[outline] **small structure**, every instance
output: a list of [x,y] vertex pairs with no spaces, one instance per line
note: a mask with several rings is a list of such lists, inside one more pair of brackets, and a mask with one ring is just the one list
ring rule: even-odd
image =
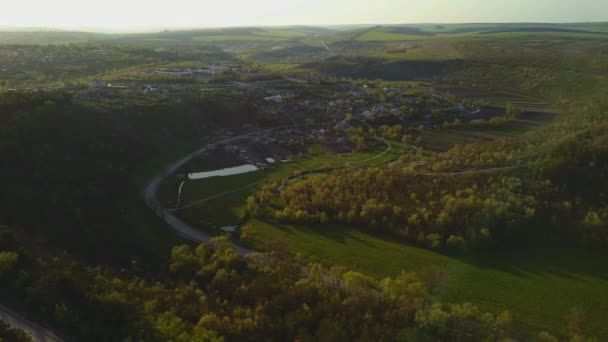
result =
[[270,164],[275,164],[276,162],[276,160],[272,158],[265,158],[266,161]]
[[141,90],[142,94],[146,95],[153,92],[157,91],[157,88],[151,85],[144,85]]
[[280,95],[277,95],[273,96],[265,97],[264,100],[276,103],[282,103],[283,101],[283,97]]
[[220,176],[221,177],[236,175],[246,173],[253,172],[261,169],[255,165],[249,164],[239,166],[212,171],[195,173],[190,173],[188,176],[189,179],[194,180]]
[[239,226],[224,226],[226,227],[221,227],[220,229],[225,232],[229,233],[233,233],[237,231],[238,227]]
[[129,87],[128,85],[120,84],[108,84],[107,87],[113,89],[129,89]]

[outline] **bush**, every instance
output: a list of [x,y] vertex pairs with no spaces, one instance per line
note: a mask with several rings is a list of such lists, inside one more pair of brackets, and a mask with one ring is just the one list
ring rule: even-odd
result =
[[515,119],[521,116],[522,112],[522,110],[518,107],[510,103],[506,106],[506,108],[505,113],[506,111],[506,117],[510,119]]
[[32,340],[29,335],[22,330],[18,329],[12,328],[9,324],[2,320],[0,320],[0,341],[26,342],[31,342]]
[[426,240],[429,247],[433,249],[439,249],[441,246],[441,236],[438,234],[433,233],[426,236]]
[[490,120],[489,124],[493,126],[496,126],[508,123],[510,120],[509,118],[505,117],[495,117]]
[[12,272],[16,265],[17,264],[19,255],[17,253],[11,252],[0,252],[0,279],[4,278],[5,276],[11,272]]
[[446,246],[449,251],[455,253],[460,253],[465,251],[466,245],[465,240],[461,237],[460,236],[450,235],[446,242]]
[[481,119],[475,119],[470,121],[470,125],[476,127],[483,127],[488,125],[488,121]]

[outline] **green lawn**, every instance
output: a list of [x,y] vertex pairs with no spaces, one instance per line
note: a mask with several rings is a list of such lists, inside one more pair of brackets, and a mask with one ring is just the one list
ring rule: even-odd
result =
[[536,330],[546,330],[561,334],[565,333],[564,316],[571,307],[580,307],[586,311],[589,332],[601,339],[608,338],[608,326],[604,325],[608,306],[608,254],[565,249],[535,249],[513,252],[505,252],[463,259],[450,257],[406,244],[375,236],[351,228],[327,226],[317,228],[276,224],[253,220],[249,222],[252,246],[261,249],[280,240],[292,250],[300,253],[312,260],[332,264],[339,264],[380,277],[396,274],[403,270],[409,271],[422,269],[434,265],[441,267],[442,273],[440,288],[437,295],[443,300],[457,302],[470,301],[485,310],[495,311],[505,309],[511,310],[519,324],[526,323]]

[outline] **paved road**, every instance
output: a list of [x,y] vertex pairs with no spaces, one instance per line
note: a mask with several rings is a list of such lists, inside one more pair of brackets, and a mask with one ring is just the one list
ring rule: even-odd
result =
[[62,339],[50,331],[33,322],[26,319],[10,309],[0,304],[0,319],[6,322],[13,327],[20,329],[28,333],[35,342],[60,342],[64,340]]
[[[144,191],[143,197],[147,206],[154,211],[161,219],[182,236],[187,239],[199,243],[209,243],[214,236],[212,236],[195,228],[182,220],[163,207],[157,197],[158,190],[163,180],[173,174],[180,168],[197,156],[205,152],[216,145],[224,144],[232,142],[281,129],[304,127],[321,126],[318,124],[301,124],[299,125],[293,125],[281,126],[245,134],[210,143],[191,153],[169,164],[155,177],[149,182]],[[234,246],[236,252],[240,255],[248,255],[254,251],[237,246]]]

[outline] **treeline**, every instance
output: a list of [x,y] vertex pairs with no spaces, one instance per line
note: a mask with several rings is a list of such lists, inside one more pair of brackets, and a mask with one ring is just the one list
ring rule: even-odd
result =
[[4,321],[0,319],[0,341],[13,342],[32,342],[31,337],[26,333],[23,330],[14,328]]
[[[364,229],[393,234],[420,245],[435,249],[448,249],[458,253],[467,248],[484,249],[500,246],[581,246],[599,248],[608,248],[608,212],[604,194],[587,186],[581,188],[558,181],[563,177],[569,178],[577,170],[583,178],[583,170],[564,169],[561,165],[556,169],[540,169],[547,166],[544,162],[518,164],[516,159],[510,160],[516,168],[484,172],[484,168],[504,165],[508,158],[499,153],[489,155],[490,160],[483,159],[484,153],[477,151],[465,162],[443,160],[432,165],[433,170],[425,170],[426,166],[407,161],[395,162],[390,167],[361,170],[340,170],[327,175],[315,175],[284,187],[266,187],[249,201],[251,214],[286,222],[315,223],[340,223],[359,226]],[[449,170],[456,165],[483,168],[477,173],[458,175],[443,174],[441,170]],[[606,180],[598,179],[606,173],[605,167],[598,174],[597,185],[605,184]]]
[[[49,93],[37,92],[30,93],[11,92],[0,94],[0,164],[0,186],[0,223],[23,228],[29,233],[46,239],[54,246],[102,262],[130,262],[131,257],[158,259],[158,248],[166,248],[166,241],[152,246],[155,236],[147,237],[135,231],[127,217],[130,204],[124,200],[132,197],[139,204],[138,193],[146,180],[139,180],[142,184],[133,184],[136,171],[144,164],[179,146],[193,146],[214,127],[225,126],[255,117],[255,110],[238,99],[224,100],[207,97],[204,102],[196,98],[181,101],[159,100],[141,102],[126,98],[94,101],[66,92]],[[149,232],[153,235],[163,232]]]
[[[342,170],[326,175],[311,176],[293,184],[266,187],[249,201],[252,214],[279,221],[307,223],[339,223],[359,226],[369,230],[393,234],[420,245],[435,249],[461,251],[467,248],[482,249],[499,246],[581,246],[593,248],[608,248],[608,194],[602,189],[608,189],[608,122],[603,114],[604,108],[599,107],[582,110],[572,107],[572,115],[524,137],[497,140],[490,143],[458,146],[427,161],[420,161],[417,157],[403,156],[401,161],[387,167],[362,170]],[[365,137],[363,130],[351,129],[350,134],[353,141]],[[380,136],[388,138],[391,131],[384,127]]]
[[[3,292],[23,299],[33,314],[76,340],[97,341],[254,341],[264,340],[305,341],[331,340],[336,341],[454,340],[459,341],[504,341],[511,337],[523,337],[514,324],[515,319],[509,311],[495,313],[485,312],[471,304],[442,303],[434,297],[433,290],[440,277],[438,268],[430,267],[417,273],[405,273],[380,280],[338,267],[327,268],[317,264],[306,264],[278,247],[273,253],[244,259],[236,255],[226,240],[220,238],[214,242],[215,250],[203,245],[193,248],[184,245],[174,247],[161,275],[141,277],[136,269],[120,271],[98,267],[87,267],[63,257],[50,259],[35,258],[14,245],[9,230],[2,229],[2,254],[11,253],[17,256],[10,261],[0,258],[0,287]],[[582,321],[573,319],[570,331],[573,338],[583,336]],[[552,336],[543,331],[539,336],[550,342]]]

